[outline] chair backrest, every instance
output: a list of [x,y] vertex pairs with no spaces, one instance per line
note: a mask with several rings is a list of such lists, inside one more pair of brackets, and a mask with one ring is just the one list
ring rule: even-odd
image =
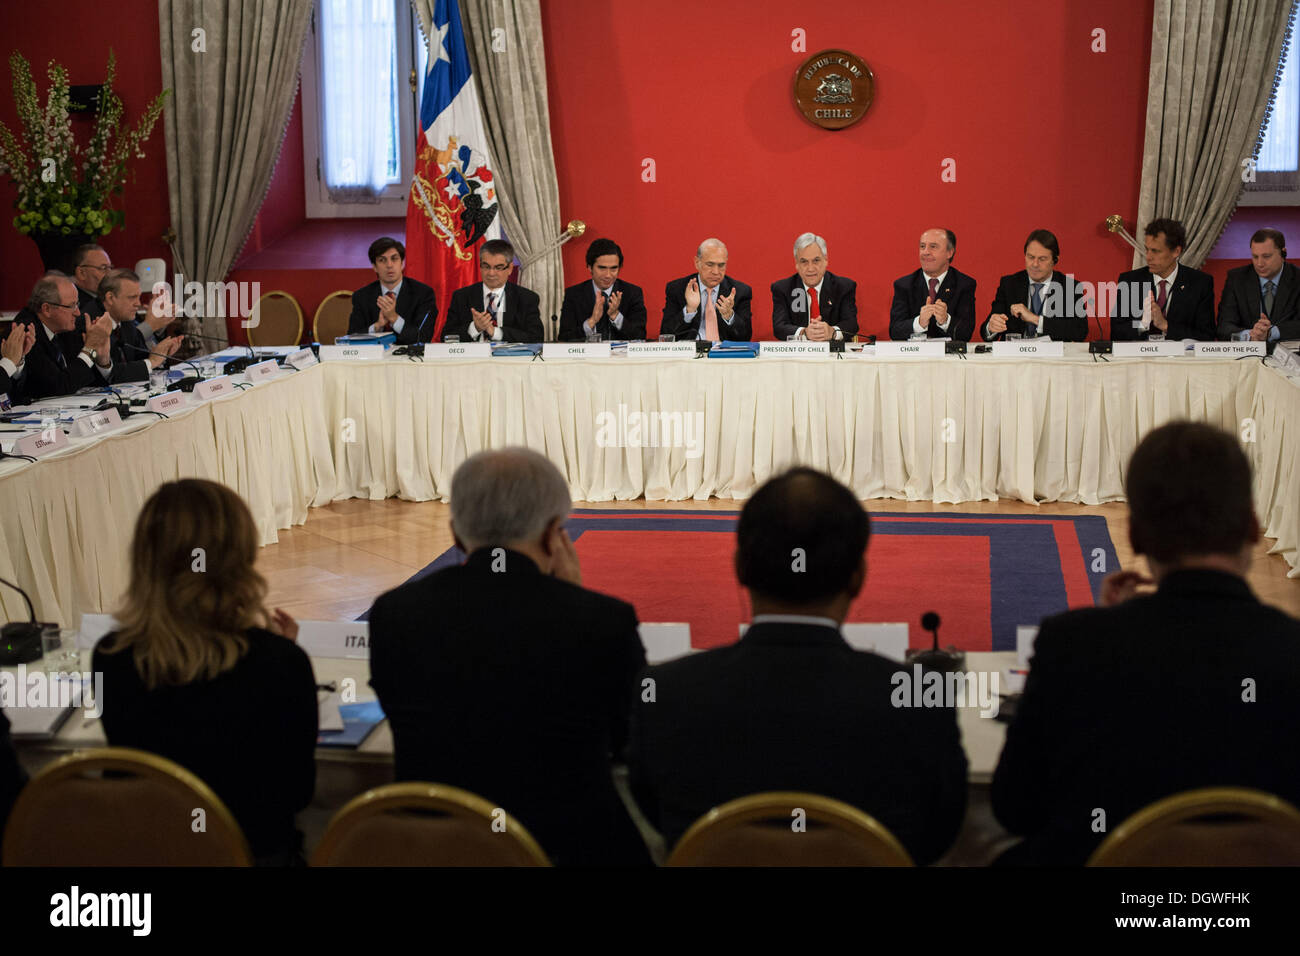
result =
[[1221,787],[1187,791],[1156,801],[1126,819],[1110,833],[1087,861],[1089,866],[1300,866],[1300,810],[1275,795],[1245,788]]
[[521,823],[482,798],[458,788],[437,784],[410,782],[383,786],[365,793],[346,804],[331,821],[312,859],[312,866],[434,866],[447,867],[550,866],[545,853]]
[[293,296],[283,291],[271,291],[262,295],[254,307],[247,333],[250,344],[256,347],[297,345],[301,339],[303,328],[303,317],[301,308]]
[[230,811],[205,783],[184,768],[161,756],[127,748],[109,747],[68,754],[42,769],[22,790],[6,825],[1,859],[4,866],[251,866],[252,858],[247,841]]
[[313,319],[313,340],[322,344],[333,344],[336,338],[347,333],[352,306],[352,291],[340,290],[329,294],[318,306]]
[[841,801],[805,792],[765,792],[730,801],[704,815],[687,830],[665,863],[669,866],[913,866],[910,855],[888,829],[869,815]]

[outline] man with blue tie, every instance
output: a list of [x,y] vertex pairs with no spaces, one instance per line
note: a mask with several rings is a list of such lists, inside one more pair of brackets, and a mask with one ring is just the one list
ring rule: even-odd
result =
[[728,252],[726,246],[715,237],[700,243],[695,256],[695,274],[669,282],[665,290],[665,303],[659,335],[674,335],[678,340],[727,341],[750,341],[752,330],[751,307],[752,287],[726,275]]
[[1300,339],[1300,276],[1296,266],[1286,262],[1285,238],[1279,230],[1265,228],[1257,231],[1251,238],[1250,247],[1252,264],[1228,271],[1218,314],[1218,338],[1225,340],[1243,340],[1273,342],[1280,340]]
[[1050,338],[1055,341],[1082,341],[1086,339],[1088,328],[1082,285],[1075,282],[1071,276],[1055,271],[1060,254],[1059,242],[1053,233],[1043,228],[1031,232],[1024,246],[1025,270],[1001,277],[989,316],[979,330],[983,341],[1001,341],[1007,334]]

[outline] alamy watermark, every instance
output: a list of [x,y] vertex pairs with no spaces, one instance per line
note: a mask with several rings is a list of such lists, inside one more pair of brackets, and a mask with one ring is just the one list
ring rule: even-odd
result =
[[999,707],[999,673],[995,671],[963,672],[958,671],[944,672],[924,668],[919,664],[914,664],[911,671],[901,670],[894,673],[890,680],[895,689],[891,692],[890,703],[896,708],[949,708],[979,706],[981,718],[997,717]]
[[260,322],[259,302],[261,297],[261,285],[260,281],[244,282],[210,282],[186,281],[183,274],[176,273],[172,283],[161,281],[153,283],[151,308],[157,310],[164,308],[167,303],[176,303],[175,317],[236,317],[241,319],[241,328],[256,328]]
[[651,447],[684,448],[688,459],[700,458],[703,453],[704,412],[690,412],[644,412],[637,410],[629,411],[627,404],[620,403],[617,412],[604,411],[597,414],[595,420],[597,430],[596,445],[602,448],[640,448]]
[[0,671],[0,708],[7,710],[18,708],[82,707],[87,719],[98,719],[102,714],[103,672],[50,671],[34,670],[29,672],[25,664],[19,664],[14,671]]

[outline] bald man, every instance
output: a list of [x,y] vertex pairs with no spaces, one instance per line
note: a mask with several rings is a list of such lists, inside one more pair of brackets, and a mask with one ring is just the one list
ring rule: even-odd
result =
[[752,294],[751,287],[726,275],[728,253],[725,245],[718,239],[705,239],[697,249],[694,261],[695,273],[668,283],[665,290],[665,303],[659,335],[673,335],[679,340],[732,341],[750,341],[752,334],[751,304]]
[[956,239],[952,230],[935,228],[926,231],[920,236],[919,251],[920,268],[894,281],[890,317],[890,339],[907,340],[911,338],[950,338],[957,341],[969,342],[975,330],[976,320],[975,297],[976,281],[950,265],[955,255]]

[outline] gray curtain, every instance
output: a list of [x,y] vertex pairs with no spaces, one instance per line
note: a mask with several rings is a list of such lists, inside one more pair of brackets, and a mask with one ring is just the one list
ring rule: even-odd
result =
[[[269,185],[289,119],[312,0],[159,0],[163,86],[172,90],[164,114],[170,211],[175,238],[173,245],[174,269],[190,281],[223,282],[249,233]],[[226,326],[223,318],[204,316],[201,333],[226,340]],[[194,49],[201,39],[204,51]]]
[[[1146,129],[1136,233],[1139,237],[1146,223],[1157,216],[1177,218],[1185,225],[1189,239],[1181,260],[1194,267],[1199,266],[1217,242],[1237,204],[1244,185],[1242,161],[1257,154],[1261,128],[1276,88],[1279,60],[1294,18],[1294,0],[1154,0],[1154,9]],[[1145,261],[1139,251],[1134,258],[1135,267]]]
[[[560,249],[541,254],[563,230],[550,128],[545,59],[539,0],[459,0],[470,61],[479,90],[493,173],[497,185],[503,229],[523,262],[540,255],[539,259],[523,268],[519,281],[539,295],[543,320],[548,338],[552,336],[550,316],[559,312],[564,286]],[[412,0],[428,36],[435,0]],[[496,44],[505,50],[493,52],[493,30],[502,30]]]

